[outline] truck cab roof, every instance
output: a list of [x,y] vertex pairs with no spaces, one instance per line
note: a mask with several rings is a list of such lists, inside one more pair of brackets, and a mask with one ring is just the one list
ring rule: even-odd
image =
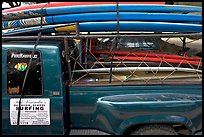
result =
[[[10,47],[18,47],[25,48],[29,48],[33,47],[36,43],[35,41],[7,41],[3,43],[2,42],[2,46],[3,48]],[[55,41],[40,41],[38,44],[38,48],[40,45],[40,47],[44,46],[42,47],[49,47],[50,49],[51,45],[53,48],[53,46],[60,47],[62,43],[63,42]]]

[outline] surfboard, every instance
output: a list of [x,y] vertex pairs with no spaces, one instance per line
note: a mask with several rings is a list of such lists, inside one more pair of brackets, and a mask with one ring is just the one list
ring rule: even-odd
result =
[[[149,78],[150,80],[150,81],[154,80],[158,80],[162,81],[159,79],[165,79],[165,77],[166,76],[154,77],[144,77],[143,79],[141,78],[132,78],[128,80],[125,79],[125,76],[117,78],[112,78],[112,82],[119,81],[127,82],[128,81],[144,81],[144,83],[146,79],[146,82]],[[88,82],[109,82],[109,79],[107,78],[83,78],[85,79],[81,79],[79,82],[75,82],[73,83]],[[198,76],[194,75],[188,75],[186,76],[171,76],[167,78],[166,79],[167,80],[172,79],[176,80],[175,79],[177,80],[182,79],[182,80],[187,79],[198,78]],[[200,77],[202,77],[201,75]]]
[[[148,57],[144,57],[146,56],[142,57],[136,57],[126,56],[128,57],[124,56],[114,56],[113,59],[115,61],[123,60],[124,61],[144,61],[159,62],[166,62],[170,63],[185,64],[200,65],[202,65],[202,62],[200,61],[191,61],[187,60],[173,59],[156,58]],[[102,58],[96,58],[100,61],[101,61],[104,59]],[[109,57],[110,61],[112,58],[110,55]]]
[[[22,6],[8,9],[2,11],[2,13],[11,12],[19,11],[23,10],[27,10],[41,8],[57,7],[64,6],[70,6],[85,5],[96,5],[101,4],[99,5],[104,4],[116,4],[116,2],[47,2],[49,3],[45,3],[35,4]],[[165,4],[165,2],[117,2],[120,4]]]
[[[180,56],[176,55],[164,54],[157,53],[159,54],[155,53],[141,52],[124,51],[123,51],[113,51],[112,54],[117,55],[121,55],[122,57],[122,54],[125,58],[125,56],[140,57],[149,57],[156,58],[171,59],[189,60],[190,61],[201,61],[201,59],[197,57]],[[108,51],[93,51],[92,53],[96,55],[103,54],[108,55],[111,53]]]
[[[169,67],[173,66],[177,67],[178,66],[184,68],[192,68],[192,66],[197,69],[202,69],[202,65],[199,66],[199,68],[197,64],[196,66],[191,64],[191,66],[188,64],[171,63],[161,62],[163,63],[157,62],[146,62],[148,61],[141,62],[143,61],[139,62],[139,60],[137,64],[136,62],[138,61],[114,61],[111,63],[110,61],[104,62],[98,61],[100,62],[95,62],[91,64],[87,63],[89,66],[93,66],[94,65],[99,68],[106,67],[112,67],[110,66],[115,67],[148,67],[146,66],[156,67],[160,66],[161,67]],[[119,63],[116,63],[117,62]]]
[[[155,72],[149,71],[130,71],[126,69],[123,70],[125,71],[117,72],[113,71],[112,74],[112,82],[120,82],[141,81],[145,82],[149,81],[150,82],[156,80],[158,80],[158,82],[162,82],[170,80],[174,81],[181,80],[189,80],[194,81],[194,80],[198,81],[202,81],[202,73],[189,72],[173,71],[174,72],[168,71],[153,71]],[[93,72],[85,73],[83,76],[75,78],[71,81],[74,83],[93,82],[109,82],[110,77],[110,73],[108,71],[104,72],[106,71],[98,73],[97,72]]]
[[[102,4],[98,5],[90,5],[70,6],[63,6],[57,7],[45,8],[41,9],[41,8],[36,9],[32,9],[9,12],[3,12],[2,15],[2,21],[7,21],[21,19],[31,18],[45,16],[62,15],[67,14],[86,13],[108,12],[116,12],[116,4]],[[118,12],[154,12],[158,13],[179,12],[185,12],[183,13],[192,12],[202,12],[202,8],[200,7],[193,6],[173,5],[168,5],[150,4],[119,4],[118,10],[120,11]]]
[[[139,22],[125,21],[121,21],[120,24],[120,31],[142,31],[161,32],[202,32],[202,25],[191,24],[179,23],[174,23],[154,22]],[[84,23],[79,23],[79,28],[80,32],[107,32],[116,31],[117,29],[117,22],[88,22]],[[76,26],[74,25],[69,25],[62,27],[56,27],[56,25],[51,25],[53,26],[46,25],[41,27],[47,30],[43,30],[42,33],[48,33],[67,32],[76,32]],[[7,35],[26,34],[35,34],[39,32],[40,28],[40,26],[36,26],[38,27],[23,28],[23,29],[14,30],[6,32],[4,32],[1,34],[5,36]]]
[[[130,12],[120,12],[120,21],[139,21],[158,22],[163,22],[167,23],[171,22],[178,23],[193,23],[197,22],[201,23],[202,21],[202,16],[200,15],[177,14],[160,13],[156,13]],[[66,23],[85,22],[93,22],[112,21],[117,21],[117,13],[115,12],[102,12],[98,13],[88,13],[70,14],[51,16],[46,16],[42,18],[42,25],[46,25],[61,24]],[[2,29],[8,29],[22,27],[29,27],[36,26],[40,25],[41,21],[41,17],[36,17],[38,18],[33,18],[17,20],[9,21],[2,22]],[[171,30],[170,27],[169,30]]]
[[[113,78],[112,76],[112,81],[121,81],[125,82],[130,81],[147,80],[161,80],[178,79],[185,79],[183,78],[190,79],[194,78],[201,79],[203,75],[199,74],[200,75],[194,74],[178,73],[174,73],[172,74],[164,72],[165,73],[157,73],[156,75],[152,73],[148,73],[144,72],[140,74],[138,74],[138,73],[134,75],[130,76],[131,75],[120,75],[114,74]],[[90,74],[80,80],[80,82],[84,81],[85,82],[108,82],[109,80],[109,74],[106,74],[100,75],[100,73],[96,74],[95,73],[93,74],[90,73]],[[73,81],[74,83],[74,80]]]
[[[133,71],[176,71],[189,72],[193,72],[202,73],[202,70],[200,70],[189,68],[172,67],[118,67],[116,68],[112,68],[112,71],[115,72]],[[93,72],[97,73],[104,72],[110,72],[110,68],[94,68],[96,69],[91,69],[75,70],[71,72]]]
[[[109,62],[111,61],[105,62],[96,61],[95,63],[94,61],[92,65],[91,63],[91,67],[94,63],[95,66],[99,67],[99,68],[104,66],[109,67],[112,65],[112,67],[117,67],[115,66],[120,67],[129,66],[133,67],[132,66],[136,67],[140,66],[140,67],[144,66],[144,67],[148,65],[151,66],[159,66],[159,63],[155,62],[145,62],[131,61],[121,61],[123,62],[119,61],[117,61]],[[163,64],[160,65],[163,66]]]

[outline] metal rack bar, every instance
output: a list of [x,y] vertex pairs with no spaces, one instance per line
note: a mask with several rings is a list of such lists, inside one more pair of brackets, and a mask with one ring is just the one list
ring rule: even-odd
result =
[[[41,36],[41,39],[45,39],[62,38],[66,38],[70,39],[77,38],[106,38],[125,37],[129,36],[127,37],[186,37],[191,36],[198,37],[202,37],[202,32],[200,33],[193,33],[185,34],[187,33],[183,34],[181,33],[177,34],[173,33],[174,34],[166,34],[168,33],[164,34],[128,34],[118,35],[120,36],[113,34],[114,35],[102,34],[98,35],[100,34],[95,35],[93,34],[88,35],[84,34],[82,36],[82,34],[77,36],[75,35],[62,35],[46,36]],[[38,36],[25,36],[27,37],[23,36],[4,36],[3,35],[2,40],[26,40],[37,39]]]

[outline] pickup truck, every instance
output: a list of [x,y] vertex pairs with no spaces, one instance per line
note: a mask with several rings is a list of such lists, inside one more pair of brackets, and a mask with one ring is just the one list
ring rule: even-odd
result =
[[[80,74],[72,75],[76,68],[80,69],[80,64],[74,68],[74,59],[70,58],[67,63],[66,56],[68,52],[64,52],[67,44],[70,49],[74,42],[70,41],[66,42],[58,40],[40,40],[34,53],[25,84],[23,96],[21,100],[20,113],[20,118],[18,118],[19,102],[21,95],[22,85],[32,52],[36,41],[26,40],[3,40],[2,45],[2,135],[15,135],[19,127],[19,134],[31,135],[35,134],[42,135],[62,135],[69,134],[71,129],[96,129],[110,134],[121,135],[138,135],[145,134],[149,135],[156,134],[168,135],[191,134],[195,134],[202,130],[202,80],[192,80],[180,79],[175,82],[172,80],[168,81],[147,83],[143,82],[121,83],[114,82],[108,83],[93,82],[86,80],[78,80]],[[70,80],[76,80],[73,84]],[[69,64],[71,69],[68,69]]]

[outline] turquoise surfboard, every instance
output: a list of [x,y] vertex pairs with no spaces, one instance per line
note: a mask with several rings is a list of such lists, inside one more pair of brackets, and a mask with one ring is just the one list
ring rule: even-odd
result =
[[[32,9],[32,5],[30,5],[31,7],[31,9],[17,11],[11,12],[2,13],[2,21],[8,21],[20,19],[32,18],[36,17],[45,16],[62,15],[67,14],[86,13],[108,12],[116,12],[116,4],[103,4],[99,5],[90,5],[70,6],[63,6],[57,7],[46,8],[40,9],[42,8]],[[152,12],[159,13],[163,13],[178,12],[182,13],[195,12],[202,12],[202,8],[197,6],[193,6],[175,5],[170,5],[152,4],[119,4],[118,10],[120,11],[118,12],[149,12],[154,13]]]
[[[202,25],[194,24],[180,23],[176,23],[156,22],[139,22],[127,21],[123,21],[119,23],[120,27],[120,31],[143,31],[162,32],[202,32]],[[117,23],[116,21],[114,22],[93,22],[79,23],[79,28],[80,32],[96,32],[107,31],[105,32],[113,31],[117,31]],[[74,25],[68,26],[70,25],[68,25],[64,27],[60,27],[56,25],[49,25],[45,26],[42,26],[43,30],[42,33],[48,33],[67,32],[71,32],[76,31],[76,26]],[[22,28],[24,29],[15,30],[3,33],[3,35],[13,35],[26,33],[27,34],[35,34],[39,32],[40,28],[40,26],[36,26],[38,27]]]

